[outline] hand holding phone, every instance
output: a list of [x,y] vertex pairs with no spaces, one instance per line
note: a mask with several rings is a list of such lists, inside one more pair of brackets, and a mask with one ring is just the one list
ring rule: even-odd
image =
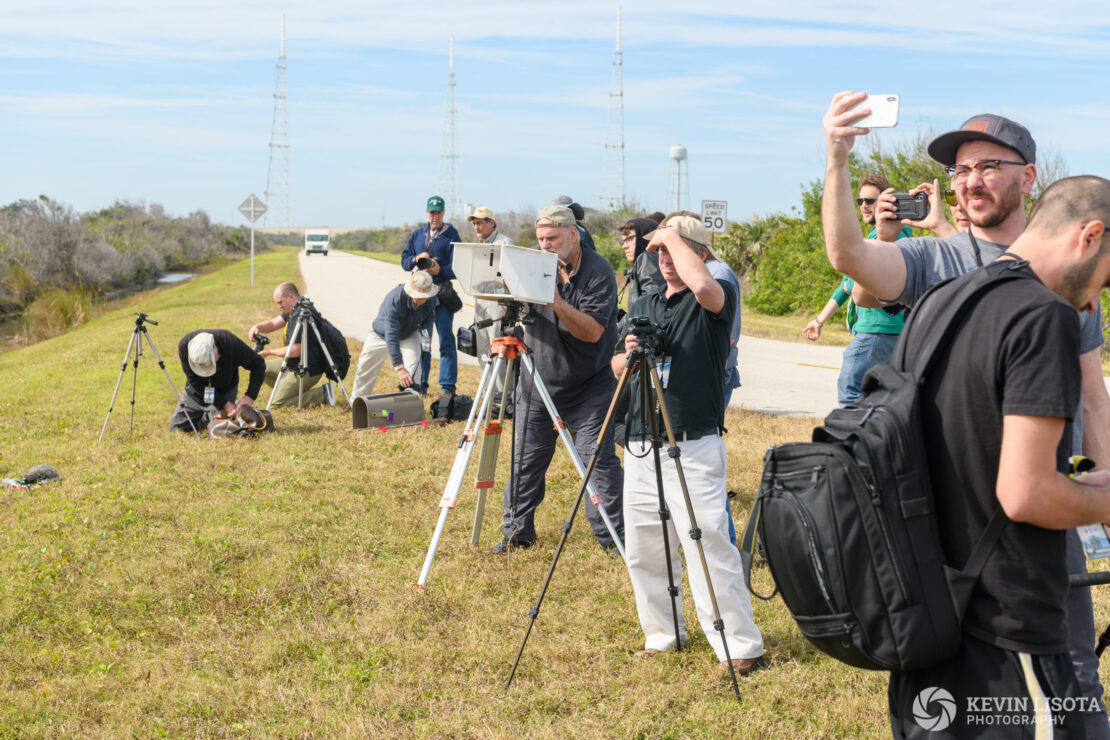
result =
[[855,121],[850,125],[868,128],[880,128],[897,126],[900,96],[896,94],[883,94],[879,95],[869,95],[861,102],[850,110],[869,108],[871,113]]

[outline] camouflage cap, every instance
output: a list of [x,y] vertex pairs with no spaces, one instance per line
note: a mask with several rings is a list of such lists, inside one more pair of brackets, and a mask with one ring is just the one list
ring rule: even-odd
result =
[[537,225],[540,220],[547,219],[551,221],[551,225],[558,227],[572,227],[576,226],[576,220],[573,213],[569,207],[560,205],[550,205],[543,208],[539,213],[537,220]]

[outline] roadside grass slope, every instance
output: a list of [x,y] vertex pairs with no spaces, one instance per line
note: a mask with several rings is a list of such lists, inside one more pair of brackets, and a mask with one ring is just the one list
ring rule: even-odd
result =
[[[690,650],[644,662],[630,656],[642,643],[626,570],[600,550],[581,516],[576,522],[510,691],[503,685],[578,485],[566,453],[557,453],[538,518],[539,544],[508,559],[487,552],[497,537],[500,503],[491,495],[479,549],[469,545],[474,506],[471,471],[447,528],[426,590],[413,588],[438,514],[438,505],[462,427],[353,433],[349,415],[332,408],[274,411],[278,433],[253,440],[208,440],[165,430],[174,399],[153,355],[145,349],[138,373],[134,430],[128,433],[132,372],[129,364],[104,440],[96,442],[133,325],[133,311],[143,310],[160,323],[149,330],[178,389],[184,380],[176,354],[177,338],[197,327],[229,328],[237,332],[274,313],[272,286],[296,273],[296,249],[283,249],[256,259],[256,285],[250,288],[246,260],[169,290],[145,295],[62,336],[0,355],[0,473],[12,477],[40,462],[56,465],[64,479],[35,490],[0,494],[0,737],[126,736],[145,737],[886,737],[886,675],[848,669],[816,652],[801,638],[780,599],[753,605],[771,665],[740,683],[745,703],[738,707],[695,619],[688,588],[684,605],[692,639]],[[807,438],[812,421],[728,411],[728,444],[736,526],[743,527],[756,490],[763,451],[769,444]],[[460,389],[474,392],[478,369],[462,365]],[[497,482],[503,485],[509,457],[504,443]],[[1108,601],[1096,592],[1098,619],[1105,622]],[[772,587],[763,568],[754,579],[763,593]]]

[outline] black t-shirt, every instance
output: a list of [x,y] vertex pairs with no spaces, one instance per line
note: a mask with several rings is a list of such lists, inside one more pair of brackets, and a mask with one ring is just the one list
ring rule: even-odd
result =
[[[715,314],[702,307],[688,288],[666,297],[666,286],[641,298],[629,308],[629,317],[646,316],[657,326],[663,329],[666,336],[666,355],[670,360],[670,367],[663,396],[674,432],[705,432],[723,427],[724,399],[724,385],[722,377],[730,348],[730,330],[738,297],[727,280],[718,280],[726,297],[721,311]],[[648,436],[650,429],[644,430],[640,416],[639,379],[638,374],[632,381],[630,413],[630,436]],[[666,433],[660,419],[659,428],[661,434]]]
[[[557,287],[559,293],[568,304],[599,322],[605,328],[602,337],[596,342],[586,342],[575,338],[556,316],[553,307],[530,303],[529,313],[535,320],[525,324],[525,342],[531,351],[534,364],[555,404],[574,404],[614,390],[615,382],[609,363],[616,337],[617,289],[615,275],[608,261],[594,251],[583,249],[580,267],[569,281]],[[519,393],[527,393],[531,383],[522,367]]]
[[[1005,282],[989,290],[972,310],[946,352],[943,348],[922,388],[922,415],[932,486],[937,498],[942,546],[951,566],[963,567],[994,511],[1000,507],[996,494],[1004,414],[1064,418],[1070,422],[1080,398],[1079,333],[1075,310],[1026,269],[1030,279]],[[966,633],[1002,648],[1040,654],[1066,652],[1065,603],[1067,592],[1064,532],[1012,521],[1005,527],[975,588],[964,624]],[[955,280],[933,292],[928,299],[917,305],[905,331],[908,367],[912,367],[937,319],[962,280]],[[1071,431],[1066,428],[1057,451],[1058,470],[1065,471]]]
[[[264,359],[230,331],[219,329],[202,329],[187,334],[179,342],[179,357],[186,379],[185,392],[198,403],[203,403],[204,389],[211,384],[215,392],[215,406],[220,407],[226,403],[235,403],[237,399],[240,366],[251,371],[245,395],[257,400],[263,382],[266,368]],[[193,337],[202,332],[207,332],[213,335],[217,353],[216,373],[209,377],[202,377],[193,372],[188,360],[188,344]]]

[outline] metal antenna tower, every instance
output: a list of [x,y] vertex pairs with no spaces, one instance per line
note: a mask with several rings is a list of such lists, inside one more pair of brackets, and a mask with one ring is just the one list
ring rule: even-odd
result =
[[618,13],[616,44],[612,67],[611,89],[609,95],[610,100],[602,186],[602,199],[604,206],[611,211],[623,209],[625,205],[625,172],[623,124],[623,64],[621,44],[621,10],[619,6]]
[[449,67],[447,86],[447,100],[446,104],[439,184],[439,192],[443,194],[446,204],[446,221],[451,221],[461,216],[457,190],[457,163],[458,159],[455,115],[457,111],[455,103],[454,47],[453,33],[450,38]]
[[275,214],[282,223],[276,225],[292,227],[290,196],[290,182],[286,59],[285,40],[286,32],[284,14],[282,20],[281,51],[276,67],[277,72],[275,91],[271,139],[269,145],[270,151],[266,190],[264,194],[267,210],[263,218],[263,226],[268,225],[269,214]]

